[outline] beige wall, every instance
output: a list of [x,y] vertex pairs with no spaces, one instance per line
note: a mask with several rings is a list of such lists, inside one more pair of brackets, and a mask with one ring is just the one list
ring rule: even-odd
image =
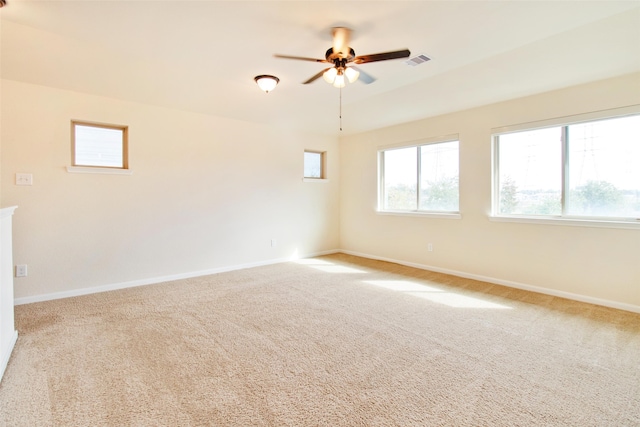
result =
[[[14,218],[14,263],[29,265],[29,277],[15,279],[15,297],[24,298],[260,263],[337,249],[513,284],[629,308],[640,307],[640,230],[490,222],[490,130],[496,127],[640,104],[640,73],[342,138],[340,144],[332,138],[289,132],[282,129],[3,80],[1,112],[1,207],[19,205]],[[376,215],[377,153],[378,146],[457,133],[461,142],[461,220]],[[130,125],[130,176],[73,174],[66,171],[70,158],[70,119]],[[303,149],[328,150],[329,183],[306,183],[301,180]],[[20,187],[14,184],[15,172],[33,173],[34,186]],[[270,248],[271,238],[279,239],[277,248]],[[434,252],[427,252],[427,243],[433,243]]]
[[[15,297],[22,298],[264,262],[337,249],[339,245],[339,156],[337,139],[285,131],[265,126],[145,105],[11,81],[2,80],[1,207],[19,205],[14,218],[14,264],[28,264],[29,277],[15,279]],[[130,166],[134,173],[129,176],[68,173],[66,168],[70,163],[70,119],[129,125]],[[302,182],[303,149],[327,150],[329,182],[321,183]],[[15,186],[15,172],[33,173],[33,187]],[[277,247],[271,248],[270,240],[277,238]]]
[[[511,125],[621,107],[640,103],[640,73],[423,120],[348,137],[341,138],[341,247],[346,251],[449,271],[473,277],[482,277],[506,284],[535,288],[557,295],[572,295],[587,301],[612,302],[614,306],[640,310],[640,229],[621,229],[514,223],[490,222],[488,217],[491,207],[491,129]],[[458,133],[460,140],[460,206],[462,220],[382,215],[376,213],[377,195],[377,150],[380,146]],[[433,252],[427,252],[427,243],[433,243]]]

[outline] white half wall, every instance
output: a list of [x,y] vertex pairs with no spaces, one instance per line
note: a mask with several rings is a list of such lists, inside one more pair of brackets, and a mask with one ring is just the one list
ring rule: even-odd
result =
[[12,217],[16,207],[0,208],[0,381],[1,381],[18,336],[18,334],[15,328],[14,315],[13,279],[12,246]]
[[[558,295],[578,295],[584,300],[611,301],[614,306],[640,307],[640,229],[619,229],[489,221],[491,206],[491,129],[506,126],[640,104],[640,73],[615,78],[441,116],[342,138],[340,147],[341,169],[341,248],[349,252],[416,265],[427,265],[443,271],[453,271],[472,277],[490,277],[501,283],[512,283]],[[377,199],[377,151],[381,146],[430,138],[459,133],[460,143],[460,206],[462,219],[443,219],[411,216],[383,215],[376,213]],[[423,102],[439,102],[433,98]],[[427,251],[430,242],[434,251]]]
[[[92,288],[99,290],[115,284],[144,282],[152,278],[186,276],[195,272],[212,271],[231,266],[250,265],[332,250],[339,247],[339,155],[337,139],[244,122],[6,80],[2,80],[2,156],[2,206],[20,205],[20,214],[14,218],[14,263],[28,265],[28,277],[15,279],[15,298],[20,299],[76,291],[85,293]],[[70,165],[70,123],[71,119],[129,125],[129,162],[133,175],[116,175],[69,173],[66,168]],[[328,182],[302,182],[304,149],[327,152]],[[33,186],[15,186],[15,173],[33,173]]]

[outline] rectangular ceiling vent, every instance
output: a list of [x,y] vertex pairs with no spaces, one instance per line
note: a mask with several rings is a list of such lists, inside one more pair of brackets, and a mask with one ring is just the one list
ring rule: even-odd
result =
[[423,54],[416,56],[405,61],[405,63],[411,66],[417,66],[430,60],[432,59]]

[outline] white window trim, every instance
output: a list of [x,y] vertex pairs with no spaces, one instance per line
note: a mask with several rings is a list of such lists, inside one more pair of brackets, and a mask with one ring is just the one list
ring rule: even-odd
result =
[[130,169],[110,168],[104,167],[96,167],[74,166],[67,166],[67,172],[71,173],[94,174],[120,175],[132,175],[133,171]]
[[397,211],[381,210],[377,210],[376,214],[384,216],[398,216],[415,217],[419,217],[437,219],[462,219],[462,214],[453,212],[451,213],[431,211]]
[[616,118],[640,114],[640,105],[633,105],[613,109],[603,110],[575,115],[500,127],[491,129],[492,189],[491,195],[492,209],[488,220],[495,222],[505,222],[572,226],[585,227],[640,229],[640,218],[626,218],[604,217],[593,218],[587,217],[555,216],[513,215],[498,214],[498,199],[499,191],[496,177],[499,173],[497,146],[497,139],[500,135],[522,131],[535,130],[551,127],[567,126],[578,123]]
[[326,166],[327,158],[327,152],[325,151],[313,150],[309,149],[305,149],[303,153],[308,153],[319,154],[321,163],[320,168],[321,168],[320,173],[320,177],[317,178],[304,176],[304,169],[303,172],[303,182],[311,182],[327,180],[327,164]]
[[378,153],[388,150],[396,148],[408,148],[431,144],[436,143],[443,143],[450,142],[459,141],[459,134],[450,134],[434,137],[422,138],[422,139],[396,143],[376,146]]
[[521,223],[569,226],[605,228],[630,229],[640,229],[640,219],[633,220],[593,219],[588,218],[584,219],[561,217],[550,217],[524,216],[510,216],[504,215],[496,216],[490,215],[489,220],[493,222]]
[[[71,165],[67,168],[68,172],[77,173],[89,173],[112,174],[121,174],[130,175],[130,173],[122,173],[122,171],[129,171],[129,145],[128,136],[129,130],[127,125],[121,125],[71,119],[71,156],[72,154]],[[80,126],[101,128],[118,130],[122,131],[122,167],[101,166],[93,165],[76,165],[76,158],[75,154],[77,141],[76,140],[76,133],[75,126]],[[104,172],[105,169],[115,170],[119,172]],[[101,171],[90,172],[89,169],[101,169]]]
[[418,147],[426,145],[451,142],[456,142],[460,143],[459,134],[451,134],[436,137],[432,137],[411,141],[377,146],[377,165],[378,175],[377,202],[376,213],[380,215],[420,217],[427,217],[437,219],[462,219],[461,212],[448,212],[421,210],[386,210],[382,208],[384,173],[384,169],[381,162],[382,157],[382,153],[389,150],[407,148]]
[[512,133],[520,131],[534,130],[551,127],[555,127],[575,124],[577,123],[616,118],[640,113],[640,104],[629,106],[574,115],[518,124],[505,126],[491,129],[491,136],[494,137],[503,134]]

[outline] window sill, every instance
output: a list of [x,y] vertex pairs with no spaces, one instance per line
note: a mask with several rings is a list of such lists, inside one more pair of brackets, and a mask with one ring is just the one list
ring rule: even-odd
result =
[[633,221],[611,220],[605,220],[565,218],[555,217],[557,218],[551,218],[524,216],[489,216],[489,220],[493,222],[509,222],[518,223],[541,224],[552,225],[585,227],[608,228],[633,229],[640,229],[640,220]]
[[106,168],[100,167],[87,167],[71,166],[67,166],[67,172],[72,173],[97,174],[122,175],[132,175],[133,171],[129,169]]
[[383,211],[379,210],[375,212],[379,215],[390,216],[400,216],[417,217],[437,219],[462,219],[462,215],[459,213],[430,212],[406,211]]
[[302,178],[303,182],[329,182],[329,180],[328,179],[320,178]]

